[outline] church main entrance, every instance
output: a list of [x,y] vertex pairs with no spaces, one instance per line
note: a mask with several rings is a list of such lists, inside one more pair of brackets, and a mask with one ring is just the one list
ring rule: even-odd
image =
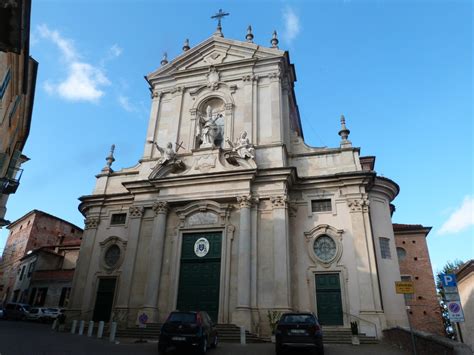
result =
[[217,321],[219,302],[220,272],[222,233],[218,232],[210,232],[208,233],[202,233],[184,234],[182,242],[181,261],[177,305],[177,309],[183,311],[200,310],[205,311],[209,314],[213,321]]
[[321,324],[333,326],[338,325],[343,325],[343,316],[341,296],[341,291],[339,274],[335,273],[329,274],[319,274],[315,275],[316,287],[317,315]]
[[99,283],[97,291],[96,300],[93,315],[93,321],[104,321],[106,322],[110,320],[114,297],[116,282],[116,278],[99,278]]

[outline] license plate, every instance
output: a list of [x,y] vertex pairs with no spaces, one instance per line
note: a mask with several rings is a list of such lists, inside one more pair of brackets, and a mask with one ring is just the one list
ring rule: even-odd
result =
[[171,340],[178,341],[184,341],[187,339],[184,337],[180,337],[176,336],[171,338],[173,339]]
[[298,334],[298,335],[302,334],[306,334],[306,330],[300,329],[291,329],[290,332],[292,334]]

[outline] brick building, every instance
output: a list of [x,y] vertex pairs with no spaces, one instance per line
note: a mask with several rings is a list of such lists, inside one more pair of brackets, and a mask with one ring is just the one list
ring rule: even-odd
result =
[[474,352],[474,337],[472,336],[474,333],[474,259],[471,259],[463,264],[456,272],[457,283],[459,295],[465,318],[464,322],[457,323],[458,327],[458,332],[461,331],[461,336],[464,343],[470,346]]
[[437,295],[435,285],[426,239],[426,238],[432,227],[425,227],[421,225],[401,224],[393,224],[397,253],[400,267],[401,281],[413,281],[415,293],[412,295],[405,295],[406,302],[410,307],[409,315],[412,327],[415,329],[444,336],[443,324]]
[[22,270],[20,266],[23,257],[30,251],[46,246],[54,246],[58,245],[80,243],[82,239],[83,230],[71,223],[49,214],[38,210],[33,210],[12,223],[7,227],[10,231],[3,253],[0,263],[0,302],[13,301],[14,296],[20,297],[20,292],[15,292],[15,285]]

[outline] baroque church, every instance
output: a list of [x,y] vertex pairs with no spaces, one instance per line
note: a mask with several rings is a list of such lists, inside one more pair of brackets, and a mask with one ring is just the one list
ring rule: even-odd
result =
[[345,120],[342,116],[339,147],[310,147],[305,142],[294,89],[296,77],[288,52],[279,49],[276,32],[269,47],[255,44],[250,26],[245,41],[224,38],[219,22],[216,33],[191,49],[187,40],[181,55],[168,62],[165,54],[158,69],[146,76],[151,92],[151,109],[143,155],[136,166],[116,171],[112,170],[113,146],[106,165],[98,175],[93,194],[81,197],[79,209],[85,217],[85,229],[69,307],[69,319],[116,321],[122,327],[137,324],[140,315],[152,323],[162,322],[172,310],[206,310],[215,322],[240,325],[253,332],[269,333],[268,311],[310,311],[316,313],[324,326],[349,327],[351,321],[356,320],[362,333],[380,337],[384,328],[407,324],[403,295],[396,294],[394,284],[400,277],[391,217],[391,202],[399,192],[398,184],[374,172],[374,157],[361,157],[359,148],[352,146]]

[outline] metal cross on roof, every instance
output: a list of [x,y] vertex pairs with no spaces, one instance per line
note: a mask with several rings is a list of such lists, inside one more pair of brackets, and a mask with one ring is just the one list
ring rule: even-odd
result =
[[230,14],[222,11],[224,10],[220,9],[218,10],[220,11],[213,16],[211,16],[212,19],[216,19],[218,20],[217,31],[217,32],[221,34],[221,28],[222,30],[221,23],[221,19],[224,17],[229,15]]

